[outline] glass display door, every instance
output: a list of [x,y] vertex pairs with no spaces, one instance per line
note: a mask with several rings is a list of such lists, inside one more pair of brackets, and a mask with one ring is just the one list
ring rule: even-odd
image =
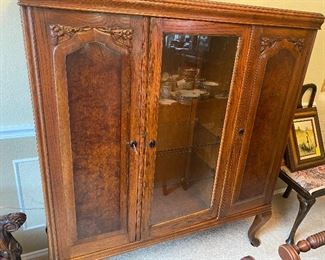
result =
[[[146,194],[147,204],[145,208],[146,216],[143,231],[145,236],[155,236],[155,232],[160,233],[172,226],[176,228],[186,226],[187,221],[192,222],[196,220],[209,219],[217,216],[217,201],[221,191],[217,182],[223,178],[224,167],[221,160],[226,157],[221,146],[225,137],[226,113],[233,113],[229,105],[234,82],[232,82],[242,29],[232,26],[232,30],[226,26],[210,23],[155,19],[152,25],[152,43],[150,55],[151,69],[154,73],[149,81],[149,102],[147,129],[147,145],[145,178],[149,188]],[[229,143],[230,134],[226,138]]]

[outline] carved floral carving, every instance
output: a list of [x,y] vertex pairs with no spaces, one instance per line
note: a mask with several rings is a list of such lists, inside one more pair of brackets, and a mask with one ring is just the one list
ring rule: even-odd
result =
[[113,40],[115,44],[121,47],[127,48],[131,48],[132,45],[133,31],[132,29],[115,28],[97,27],[87,27],[89,26],[81,27],[74,27],[57,24],[55,25],[50,25],[50,29],[52,38],[53,40],[53,44],[56,45],[62,42],[71,38],[77,33],[81,33],[93,30],[96,30],[104,33],[110,36]]
[[304,39],[289,39],[288,41],[294,44],[296,48],[300,51],[302,51],[302,50],[304,46]]
[[300,52],[303,50],[304,44],[304,39],[288,39],[274,38],[262,37],[261,40],[260,51],[261,55],[266,50],[273,47],[276,42],[279,42],[284,40],[288,41],[288,42],[293,44]]
[[264,37],[262,37],[261,41],[261,45],[260,52],[263,53],[266,49],[271,48],[272,48],[275,43],[281,39],[268,38]]

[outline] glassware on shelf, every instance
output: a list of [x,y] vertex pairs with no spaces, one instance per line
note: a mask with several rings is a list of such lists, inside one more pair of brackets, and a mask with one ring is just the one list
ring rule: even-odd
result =
[[213,97],[216,95],[216,94],[218,90],[217,88],[219,87],[219,83],[211,81],[205,81],[203,82],[202,83],[202,88],[206,90],[212,98]]
[[181,68],[179,69],[181,77],[184,81],[183,86],[184,89],[194,89],[196,80],[197,80],[198,76],[200,72],[200,69],[195,67],[184,67],[186,68]]
[[160,98],[162,99],[166,99],[170,98],[172,89],[173,83],[169,81],[168,81],[161,83],[160,94]]
[[165,82],[170,80],[170,74],[166,72],[163,72],[161,78],[161,82]]

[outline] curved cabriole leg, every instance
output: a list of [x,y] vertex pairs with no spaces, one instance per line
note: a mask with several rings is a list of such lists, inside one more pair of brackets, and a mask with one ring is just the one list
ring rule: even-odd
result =
[[12,235],[11,232],[17,231],[24,223],[26,220],[26,215],[23,213],[12,213],[4,216],[0,216],[0,259],[20,260],[21,259],[22,249],[21,245],[18,243]]
[[252,246],[257,247],[259,246],[261,242],[260,241],[256,236],[256,232],[271,218],[272,213],[273,212],[269,211],[258,215],[257,214],[248,232],[248,237]]
[[301,223],[315,202],[315,199],[313,198],[308,200],[298,194],[297,196],[300,204],[299,211],[293,226],[291,230],[290,234],[287,240],[286,241],[287,244],[294,244],[294,239],[296,231],[298,227]]

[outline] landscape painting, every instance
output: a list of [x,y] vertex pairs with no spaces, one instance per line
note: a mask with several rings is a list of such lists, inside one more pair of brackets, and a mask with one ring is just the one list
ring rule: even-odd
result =
[[314,117],[308,117],[310,118],[295,119],[294,122],[295,137],[299,154],[300,160],[302,160],[316,157],[320,156],[320,151],[319,142],[317,138],[315,123],[315,121]]

